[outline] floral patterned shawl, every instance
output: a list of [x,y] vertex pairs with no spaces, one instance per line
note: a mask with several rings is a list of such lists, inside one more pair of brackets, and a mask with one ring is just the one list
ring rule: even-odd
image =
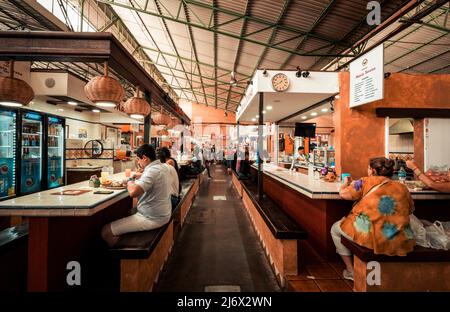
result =
[[[349,215],[345,217],[341,224],[341,229],[354,240],[358,244],[373,250],[375,254],[383,254],[393,256],[404,256],[409,252],[413,250],[415,244],[414,235],[409,223],[409,215],[414,211],[414,204],[411,196],[405,185],[380,176],[370,176],[353,182],[349,187],[352,199],[357,201]],[[388,181],[386,183],[369,193],[372,188],[383,183],[384,181]]]

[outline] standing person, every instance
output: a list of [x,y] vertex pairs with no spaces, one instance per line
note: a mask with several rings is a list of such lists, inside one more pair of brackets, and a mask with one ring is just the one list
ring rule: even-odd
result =
[[342,258],[346,266],[343,274],[344,278],[353,280],[353,267],[351,253],[341,242],[341,235],[353,241],[359,245],[373,250],[374,254],[382,254],[392,256],[404,256],[414,248],[415,243],[414,234],[410,226],[410,216],[414,209],[414,204],[411,196],[406,186],[389,178],[393,175],[394,161],[380,157],[370,159],[368,170],[368,176],[353,182],[347,177],[344,185],[340,191],[341,198],[356,201],[349,215],[334,224],[331,229],[331,233],[337,252]]
[[155,149],[150,144],[144,144],[137,149],[136,158],[140,167],[145,168],[139,179],[128,182],[127,187],[130,197],[134,198],[138,197],[137,212],[130,216],[115,221],[104,226],[102,230],[102,236],[109,246],[113,246],[118,240],[120,235],[131,232],[145,231],[161,227],[170,221],[171,213],[171,206],[169,188],[169,178],[164,174],[164,170],[160,161],[156,159]]
[[294,155],[291,165],[290,170],[295,170],[295,163],[298,162],[305,162],[307,159],[305,153],[305,149],[303,146],[299,146],[297,151],[296,155]]
[[181,190],[180,185],[179,178],[174,166],[170,165],[166,162],[167,160],[166,155],[167,155],[165,150],[161,149],[158,154],[158,157],[162,164],[162,166],[166,173],[168,177],[169,181],[171,204],[172,209],[174,209],[178,203],[180,199],[180,194]]
[[210,151],[209,147],[207,147],[203,149],[203,152],[204,164],[207,170],[208,176],[209,178],[213,178],[212,177],[210,173],[211,155],[211,149]]
[[212,160],[214,164],[216,161],[216,151],[215,144],[213,144],[211,148],[211,154],[213,159]]
[[[413,161],[407,159],[406,164],[408,168],[412,169],[418,178],[420,180],[426,185],[431,188],[439,192],[446,193],[450,193],[450,182],[437,182],[434,181],[430,178],[421,172],[421,171],[418,167]],[[450,169],[447,174],[448,176],[449,181],[450,181]]]

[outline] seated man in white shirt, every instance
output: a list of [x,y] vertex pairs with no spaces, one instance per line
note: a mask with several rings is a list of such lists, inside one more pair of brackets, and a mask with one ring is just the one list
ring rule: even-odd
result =
[[307,161],[306,155],[305,153],[305,149],[303,146],[299,146],[298,149],[297,153],[294,156],[291,165],[290,170],[295,170],[295,163],[298,162],[303,162]]
[[170,188],[168,176],[160,161],[156,159],[156,154],[154,148],[148,144],[144,144],[137,149],[136,158],[140,167],[145,169],[140,178],[134,181],[129,181],[127,187],[130,197],[134,198],[138,196],[137,213],[105,225],[102,230],[102,236],[109,246],[113,246],[118,240],[120,235],[131,232],[145,231],[157,228],[162,226],[170,221],[171,213]]

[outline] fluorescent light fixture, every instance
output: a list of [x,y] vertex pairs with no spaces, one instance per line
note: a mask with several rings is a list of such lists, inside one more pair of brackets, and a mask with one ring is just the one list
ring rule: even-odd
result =
[[254,118],[252,118],[252,121],[255,122],[257,120]]
[[68,101],[67,104],[74,106],[77,106],[77,102],[72,101]]
[[311,114],[309,115],[313,116],[317,116],[317,112],[311,112]]
[[264,110],[261,112],[264,114],[266,114],[266,111]]
[[270,105],[269,105],[267,106],[266,107],[267,110],[271,110],[274,108]]
[[307,119],[307,116],[303,116],[301,117],[303,120]]
[[323,108],[322,107],[321,112],[327,112],[328,110],[328,108]]
[[10,107],[22,107],[23,105],[22,103],[11,101],[0,101],[0,105]]
[[116,105],[115,103],[106,101],[102,101],[94,103],[97,105],[95,106],[104,107],[115,107]]
[[254,117],[259,118],[259,114]]
[[136,119],[142,119],[145,117],[143,115],[137,114],[130,114],[130,117]]
[[61,108],[58,108],[57,110],[62,112],[63,111],[65,110]]
[[92,112],[96,113],[100,113],[100,110],[96,109],[92,109]]

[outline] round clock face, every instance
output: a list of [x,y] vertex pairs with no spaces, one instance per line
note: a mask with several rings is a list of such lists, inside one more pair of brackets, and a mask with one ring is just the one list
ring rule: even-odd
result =
[[287,90],[289,86],[289,81],[288,77],[284,74],[283,73],[279,73],[272,77],[272,85],[274,90],[279,92]]

